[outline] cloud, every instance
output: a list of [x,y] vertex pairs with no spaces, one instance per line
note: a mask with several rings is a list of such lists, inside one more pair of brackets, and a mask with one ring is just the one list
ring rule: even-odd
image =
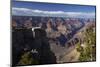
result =
[[13,7],[12,10],[12,15],[25,16],[45,16],[58,17],[70,17],[83,18],[95,18],[95,12],[89,12],[91,13],[85,12],[71,12],[57,11],[46,11],[40,10],[34,9],[36,10],[25,8],[19,8]]

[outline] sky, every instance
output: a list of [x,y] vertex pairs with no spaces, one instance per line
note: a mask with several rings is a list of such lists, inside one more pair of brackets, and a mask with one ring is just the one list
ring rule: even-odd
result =
[[16,7],[23,8],[35,9],[47,11],[60,11],[71,12],[75,11],[73,12],[95,12],[95,7],[93,6],[87,6],[77,5],[67,4],[69,5],[63,4],[54,4],[46,3],[32,2],[26,2],[18,1],[14,1],[16,2],[12,2],[12,7]]
[[30,13],[30,15],[34,13],[36,14],[36,13],[40,14],[38,13],[44,14],[48,14],[48,15],[52,14],[53,16],[53,14],[58,15],[59,13],[59,17],[61,15],[64,15],[64,12],[67,16],[69,14],[73,16],[79,15],[77,16],[81,17],[79,16],[85,16],[83,17],[87,16],[90,17],[91,16],[95,17],[95,6],[89,6],[83,5],[85,6],[81,5],[77,5],[69,4],[64,4],[50,3],[46,3],[36,2],[32,2],[18,1],[13,1],[12,4],[13,11],[12,9],[13,14],[17,14],[15,15],[19,14],[21,15],[24,14],[25,15]]

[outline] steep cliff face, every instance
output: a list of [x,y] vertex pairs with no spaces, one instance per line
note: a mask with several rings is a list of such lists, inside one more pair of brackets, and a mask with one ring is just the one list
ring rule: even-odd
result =
[[[50,50],[50,46],[48,40],[48,38],[46,36],[46,32],[42,30],[39,29],[34,31],[36,32],[35,35],[37,36],[33,37],[33,34],[31,30],[29,29],[21,29],[23,30],[16,29],[18,30],[14,30],[12,33],[12,58],[13,56],[12,60],[12,64],[15,65],[24,65],[29,64],[27,63],[25,64],[20,64],[18,63],[24,59],[28,59],[26,58],[29,56],[23,58],[22,55],[24,56],[25,55],[26,56],[28,51],[29,53],[30,51],[32,56],[31,57],[32,59],[31,60],[34,59],[36,59],[38,62],[38,64],[47,64],[56,63],[56,58],[54,53]],[[37,52],[38,53],[31,52],[31,51],[35,49]],[[35,64],[33,63],[29,63],[30,64]],[[26,61],[30,61],[30,60],[26,60]],[[23,63],[22,61],[21,63]]]
[[[70,57],[66,57],[66,59],[62,59],[65,58],[66,55],[69,55],[71,51],[72,52],[75,49],[75,46],[71,46],[71,45],[65,44],[64,48],[63,46],[61,46],[59,43],[58,45],[55,42],[52,42],[50,43],[51,51],[55,54],[56,57],[56,61],[57,63],[64,63],[64,62],[68,62],[68,59],[67,58],[70,58]],[[70,46],[69,48],[68,46]],[[71,55],[70,56],[71,56]],[[70,61],[69,61],[70,62]]]

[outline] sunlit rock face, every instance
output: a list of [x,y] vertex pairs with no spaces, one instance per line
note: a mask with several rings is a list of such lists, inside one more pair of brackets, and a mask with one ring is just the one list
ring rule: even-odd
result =
[[15,27],[17,27],[17,22],[13,20],[12,21],[12,25],[13,29]]
[[24,27],[30,29],[28,28],[32,28],[32,22],[29,20],[27,20],[26,22],[25,20]]
[[52,39],[54,32],[52,26],[52,24],[51,19],[49,19],[46,24],[46,27],[48,28],[45,29],[47,34],[47,37],[51,37]]
[[51,22],[47,22],[46,26],[47,26],[46,32],[52,32]]
[[66,26],[61,23],[60,23],[58,27],[57,26],[58,32],[59,32],[64,35],[65,35],[67,31]]

